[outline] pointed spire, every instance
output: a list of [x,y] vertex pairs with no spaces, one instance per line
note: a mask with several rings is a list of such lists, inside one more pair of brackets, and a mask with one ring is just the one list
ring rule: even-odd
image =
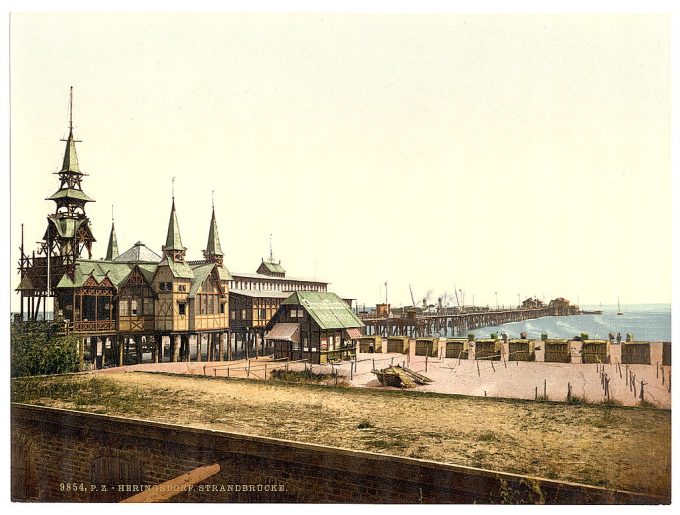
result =
[[217,224],[215,214],[214,206],[213,204],[212,215],[210,225],[207,247],[204,253],[204,258],[209,259],[216,257],[220,258],[224,255],[221,249],[219,236]]
[[70,88],[69,111],[69,135],[67,139],[62,141],[66,142],[65,152],[61,172],[71,172],[80,173],[75,143],[79,140],[74,140],[73,131],[73,120],[72,116],[73,106],[73,87]]
[[114,223],[112,220],[112,224],[105,260],[111,260],[116,259],[119,255],[119,253],[116,236]]
[[187,249],[182,244],[175,206],[174,197],[173,195],[172,205],[165,246],[163,248],[164,251],[184,251]]

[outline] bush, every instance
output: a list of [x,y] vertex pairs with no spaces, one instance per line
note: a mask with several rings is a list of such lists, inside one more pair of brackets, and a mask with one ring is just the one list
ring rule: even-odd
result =
[[67,373],[77,371],[79,366],[78,353],[78,340],[75,336],[58,335],[57,331],[61,325],[59,322],[21,322],[13,323],[11,327],[11,377]]

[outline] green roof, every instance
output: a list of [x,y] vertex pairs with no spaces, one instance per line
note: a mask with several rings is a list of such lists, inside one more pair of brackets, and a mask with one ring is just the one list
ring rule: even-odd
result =
[[175,207],[174,198],[173,198],[171,211],[165,245],[163,249],[164,251],[173,250],[178,250],[183,251],[187,249],[182,244],[179,228]]
[[57,285],[57,288],[74,288],[81,287],[91,274],[97,282],[101,282],[107,276],[117,289],[124,283],[135,266],[139,266],[141,273],[150,284],[157,267],[157,264],[145,264],[139,265],[135,263],[125,263],[107,260],[77,260],[74,277],[72,280],[68,274],[64,274]]
[[334,293],[324,292],[296,292],[282,302],[282,305],[298,305],[302,306],[322,329],[334,329],[363,327],[364,325],[360,319],[356,316],[345,302]]
[[219,266],[218,267],[218,272],[220,280],[227,281],[232,280],[233,278],[227,268],[223,265]]
[[176,262],[171,258],[166,256],[161,262],[158,266],[168,265],[174,277],[178,278],[191,279],[194,277],[191,267],[185,262]]
[[224,255],[221,249],[219,235],[215,215],[214,208],[213,208],[206,251],[206,253],[216,256],[222,256]]
[[112,221],[112,225],[105,260],[112,260],[118,257],[119,255],[117,240],[116,236],[115,231],[114,223]]
[[66,145],[62,168],[62,172],[68,171],[73,172],[80,173],[74,137],[73,137],[72,128],[69,133],[68,139],[66,141]]
[[278,273],[285,274],[285,269],[280,265],[282,264],[271,261],[263,261],[261,265],[260,264],[260,268],[264,266],[265,269],[270,273]]
[[19,285],[18,286],[15,291],[29,290],[33,290],[35,288],[34,287],[28,275],[25,275],[21,280]]
[[194,298],[199,289],[201,285],[208,277],[211,273],[215,265],[214,263],[209,263],[205,264],[197,265],[191,267],[193,273],[193,277],[191,283],[190,290],[188,296],[190,298]]
[[47,216],[48,220],[56,229],[59,236],[63,238],[73,238],[78,228],[86,221],[85,219],[63,218],[60,215],[54,214]]
[[86,202],[96,202],[92,199],[81,190],[72,188],[64,188],[59,190],[45,200],[58,200],[64,198],[69,198],[79,200]]

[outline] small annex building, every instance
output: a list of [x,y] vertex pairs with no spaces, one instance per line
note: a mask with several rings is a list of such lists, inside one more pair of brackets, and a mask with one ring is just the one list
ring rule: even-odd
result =
[[295,292],[281,302],[280,307],[267,324],[265,338],[273,349],[275,359],[301,360],[305,359],[314,364],[323,364],[355,357],[357,341],[362,336],[361,331],[364,324],[343,300],[334,293],[324,292]]

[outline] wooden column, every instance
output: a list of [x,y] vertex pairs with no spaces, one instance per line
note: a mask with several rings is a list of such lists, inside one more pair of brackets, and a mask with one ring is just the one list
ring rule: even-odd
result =
[[219,361],[223,361],[224,359],[224,355],[223,351],[224,349],[223,345],[224,341],[224,333],[218,333],[217,336],[219,338],[218,345]]
[[[152,360],[154,363],[158,363],[158,343],[155,335],[150,338],[153,338],[152,353]],[[147,336],[147,341],[148,339],[151,336]]]
[[125,338],[118,337],[117,339],[116,337],[117,351],[117,356],[118,366],[121,367],[124,365],[124,357],[125,343],[124,345]]
[[134,339],[136,356],[136,360],[137,364],[141,364],[143,355],[142,352],[142,337],[138,335],[134,337]]
[[179,354],[181,342],[181,335],[173,335],[175,336],[170,336],[171,340],[171,361],[176,363],[179,359]]
[[197,361],[200,362],[202,361],[202,341],[203,339],[201,334],[197,333],[195,336],[196,340],[197,356]]
[[183,334],[184,347],[185,351],[184,360],[186,362],[190,362],[190,348],[189,335],[188,334],[184,335]]

